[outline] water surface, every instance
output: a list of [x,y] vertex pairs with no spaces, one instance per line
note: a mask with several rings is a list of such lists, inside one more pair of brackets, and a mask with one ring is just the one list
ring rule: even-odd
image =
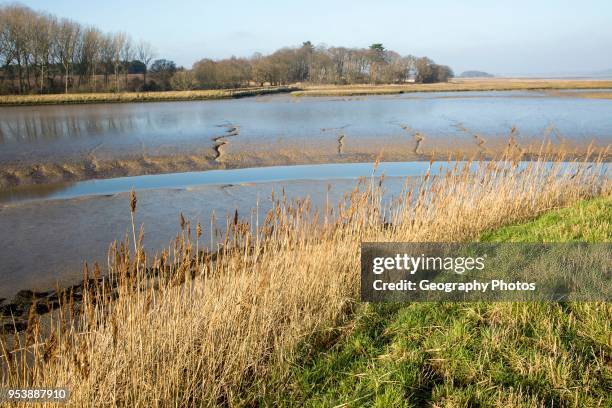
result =
[[[273,95],[232,100],[117,104],[16,107],[0,107],[0,165],[71,161],[92,157],[99,161],[138,157],[170,156],[184,154],[200,154],[214,161],[213,138],[225,135],[229,126],[238,126],[238,134],[230,138],[226,151],[226,163],[235,163],[265,156],[276,156],[281,162],[307,154],[327,155],[330,162],[339,156],[377,151],[383,146],[405,147],[407,153],[414,150],[413,133],[418,132],[425,137],[421,144],[421,151],[461,146],[475,148],[474,134],[480,135],[493,148],[498,138],[506,138],[513,127],[518,130],[517,139],[527,141],[540,138],[554,129],[555,137],[562,137],[580,144],[593,140],[601,144],[610,143],[612,136],[612,101],[548,95],[542,92],[509,91],[505,92],[443,92],[361,97],[296,97],[285,95]],[[338,138],[341,133],[344,137],[342,152],[338,149]]]
[[131,229],[129,190],[133,187],[138,191],[137,224],[145,226],[144,245],[153,254],[166,248],[179,230],[178,221],[181,213],[194,224],[200,221],[206,230],[204,237],[210,243],[210,232],[215,229],[225,231],[226,217],[233,217],[235,209],[254,226],[256,217],[262,218],[271,206],[270,198],[273,190],[279,195],[282,189],[289,199],[310,197],[314,207],[323,208],[328,203],[333,205],[347,192],[355,188],[357,177],[386,174],[387,197],[399,194],[407,176],[418,176],[425,172],[430,163],[381,163],[374,175],[372,163],[320,165],[220,171],[191,174],[162,175],[78,183],[63,190],[49,190],[48,186],[34,186],[41,190],[28,197],[22,195],[0,205],[0,297],[9,297],[21,289],[47,290],[57,285],[64,286],[76,283],[82,278],[82,268],[85,261],[106,265],[106,254],[111,242],[123,239]]

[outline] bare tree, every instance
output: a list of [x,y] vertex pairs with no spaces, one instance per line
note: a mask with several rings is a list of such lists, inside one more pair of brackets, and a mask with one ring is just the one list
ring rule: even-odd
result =
[[103,66],[104,71],[104,83],[105,87],[109,88],[109,76],[112,71],[114,66],[113,64],[115,52],[114,39],[114,35],[108,34],[102,37],[100,41],[100,59]]
[[4,8],[0,8],[0,65],[5,67],[5,71],[8,66],[13,58],[12,47],[9,34],[9,18],[8,14]]
[[17,67],[19,90],[20,93],[24,92],[25,88],[24,71],[27,64],[28,56],[28,36],[27,23],[28,19],[31,14],[31,10],[25,7],[17,5],[9,5],[4,10],[4,26],[3,30],[7,49],[6,55],[7,61],[7,65],[14,62]]
[[128,82],[129,68],[134,55],[134,50],[131,38],[127,35],[125,35],[125,40],[121,49],[121,58],[123,61],[123,65],[125,81],[125,90],[128,86]]
[[57,33],[55,40],[55,50],[57,58],[64,69],[64,75],[65,93],[68,93],[68,83],[72,67],[77,57],[77,46],[78,46],[81,29],[79,25],[68,19],[62,19],[59,23]]
[[[218,60],[204,59],[195,63],[191,71],[178,68],[174,62],[162,59],[153,62],[156,54],[150,43],[141,40],[136,46],[125,33],[105,34],[94,27],[84,27],[73,21],[34,11],[24,6],[12,4],[0,6],[0,67],[2,91],[24,93],[35,88],[42,93],[54,89],[54,77],[60,73],[64,92],[84,87],[84,81],[92,91],[97,89],[96,78],[101,72],[104,76],[104,88],[120,91],[129,87],[129,71],[138,58],[145,90],[149,88],[148,75],[154,76],[156,89],[224,88],[245,86],[253,83],[277,85],[308,81],[315,83],[402,83],[413,77],[419,82],[437,82],[449,80],[453,74],[449,67],[437,64],[425,57],[402,56],[376,43],[367,48],[356,48],[315,46],[307,40],[297,47],[284,47],[266,56],[259,54],[247,59],[234,57]],[[109,75],[114,75],[114,83],[110,84]],[[119,74],[124,73],[124,80],[120,81]],[[74,81],[78,73],[78,83]]]
[[182,70],[175,73],[172,77],[170,81],[173,89],[177,90],[181,90],[183,91],[195,89],[197,85],[195,78],[194,72],[190,70]]
[[118,33],[114,34],[112,44],[112,60],[115,78],[115,91],[118,92],[119,90],[119,71],[122,61],[121,59],[122,55],[122,50],[126,41],[126,37],[124,33]]
[[96,90],[96,73],[101,60],[101,55],[103,35],[97,28],[90,27],[86,29],[83,35],[82,45],[79,60],[79,65],[81,66],[82,74],[88,76],[90,85],[92,90]]
[[41,94],[44,92],[45,82],[45,69],[49,70],[49,67],[52,62],[52,52],[53,38],[55,37],[57,28],[57,22],[52,16],[40,15],[32,23],[32,47],[33,61],[38,67],[40,71],[39,84],[39,90]]
[[144,65],[143,80],[145,88],[147,84],[147,75],[150,64],[153,59],[156,55],[155,51],[151,44],[145,41],[140,41],[137,47],[137,57]]

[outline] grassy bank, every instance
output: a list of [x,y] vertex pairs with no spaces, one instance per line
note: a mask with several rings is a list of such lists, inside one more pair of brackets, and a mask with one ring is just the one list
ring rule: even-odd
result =
[[[611,373],[609,364],[612,351],[610,339],[612,306],[605,303],[482,303],[478,304],[444,303],[414,303],[406,304],[362,305],[354,318],[346,325],[301,345],[282,393],[268,395],[269,399],[286,405],[335,406],[345,403],[349,406],[512,406],[610,406]],[[527,223],[500,228],[483,234],[480,239],[489,242],[564,242],[569,241],[612,242],[612,198],[605,197],[575,203],[567,208],[548,212]]]
[[[90,93],[32,95],[6,95],[0,96],[0,106],[80,104],[95,103],[118,103],[143,102],[208,100],[234,98],[290,92],[295,96],[355,96],[397,94],[417,92],[489,91],[518,90],[548,90],[589,89],[612,88],[612,81],[606,80],[560,80],[495,78],[493,79],[455,79],[447,83],[388,85],[311,85],[305,84],[290,86],[232,89],[153,92]],[[609,94],[592,93],[584,97],[595,98],[609,98]]]
[[455,79],[445,83],[392,85],[350,85],[328,86],[306,86],[301,90],[293,91],[293,96],[359,96],[374,95],[397,94],[417,92],[447,92],[470,91],[495,91],[518,90],[556,90],[612,88],[612,80],[570,80],[540,79],[526,79],[494,78],[492,79]]
[[[425,176],[424,183],[409,180],[403,193],[391,203],[382,203],[383,179],[364,180],[341,201],[317,210],[306,200],[289,200],[281,193],[268,198],[275,204],[263,219],[235,214],[227,219],[227,231],[219,232],[181,219],[181,233],[165,252],[152,259],[146,256],[137,230],[138,208],[135,196],[131,208],[135,220],[132,238],[111,248],[106,279],[98,279],[102,271],[97,268],[87,271],[80,307],[68,295],[48,331],[33,313],[24,337],[2,343],[0,387],[69,386],[72,405],[173,406],[253,405],[267,401],[327,403],[399,402],[402,395],[417,402],[434,401],[445,390],[457,400],[490,391],[484,373],[493,372],[509,393],[496,396],[507,403],[551,397],[562,401],[591,392],[602,379],[601,354],[609,331],[603,323],[606,310],[597,305],[574,306],[578,312],[563,319],[542,319],[563,305],[537,306],[532,310],[519,305],[427,306],[412,311],[366,309],[358,303],[359,279],[359,248],[361,241],[469,241],[505,225],[523,222],[549,209],[572,205],[580,200],[610,194],[610,180],[601,178],[599,164],[547,165],[551,157],[544,157],[522,169],[505,160],[479,164],[474,171],[449,164],[441,177]],[[223,245],[201,252],[204,236],[216,237]],[[550,343],[560,325],[567,332],[558,343]],[[526,349],[506,349],[524,338]],[[311,362],[317,367],[312,374],[302,374]],[[325,358],[340,355],[339,362],[328,363]],[[533,317],[541,316],[541,326],[531,324]],[[589,401],[598,401],[598,390]],[[399,381],[417,388],[402,387]]]
[[236,98],[261,95],[292,92],[299,88],[287,86],[288,87],[273,87],[209,90],[177,91],[155,92],[132,92],[110,93],[83,93],[61,94],[31,95],[6,95],[0,96],[0,106],[41,105],[108,103],[151,102],[176,101],[205,100]]

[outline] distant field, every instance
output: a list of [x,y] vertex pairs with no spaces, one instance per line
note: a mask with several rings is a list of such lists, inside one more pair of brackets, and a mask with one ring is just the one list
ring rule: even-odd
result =
[[[33,95],[8,95],[0,96],[0,106],[63,104],[116,103],[168,101],[204,100],[234,98],[275,93],[290,93],[294,96],[352,96],[398,94],[416,92],[488,91],[519,90],[558,90],[581,89],[586,90],[612,88],[612,80],[573,80],[539,79],[484,78],[482,79],[456,79],[446,83],[422,84],[408,83],[404,84],[370,85],[310,85],[306,84],[289,86],[247,88],[216,90],[173,91],[157,92],[86,93]],[[594,98],[610,98],[612,93],[581,93],[574,96]]]

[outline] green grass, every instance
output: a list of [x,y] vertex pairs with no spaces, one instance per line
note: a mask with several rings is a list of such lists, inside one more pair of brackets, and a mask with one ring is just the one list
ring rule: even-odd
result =
[[[453,303],[361,304],[349,326],[311,336],[296,352],[289,373],[277,374],[278,382],[263,393],[262,403],[290,406],[370,406],[379,407],[440,406],[459,407],[482,406],[530,407],[535,406],[612,406],[611,339],[612,305],[604,303]],[[569,208],[549,212],[528,223],[504,228],[482,235],[483,241],[554,242],[577,240],[598,242],[611,240],[612,198],[601,198],[581,202]]]
[[547,213],[530,222],[521,225],[511,226],[487,233],[482,236],[482,241],[535,242],[560,242],[573,241],[604,242],[612,240],[612,199],[608,198],[600,198],[588,201],[583,201],[571,207]]

